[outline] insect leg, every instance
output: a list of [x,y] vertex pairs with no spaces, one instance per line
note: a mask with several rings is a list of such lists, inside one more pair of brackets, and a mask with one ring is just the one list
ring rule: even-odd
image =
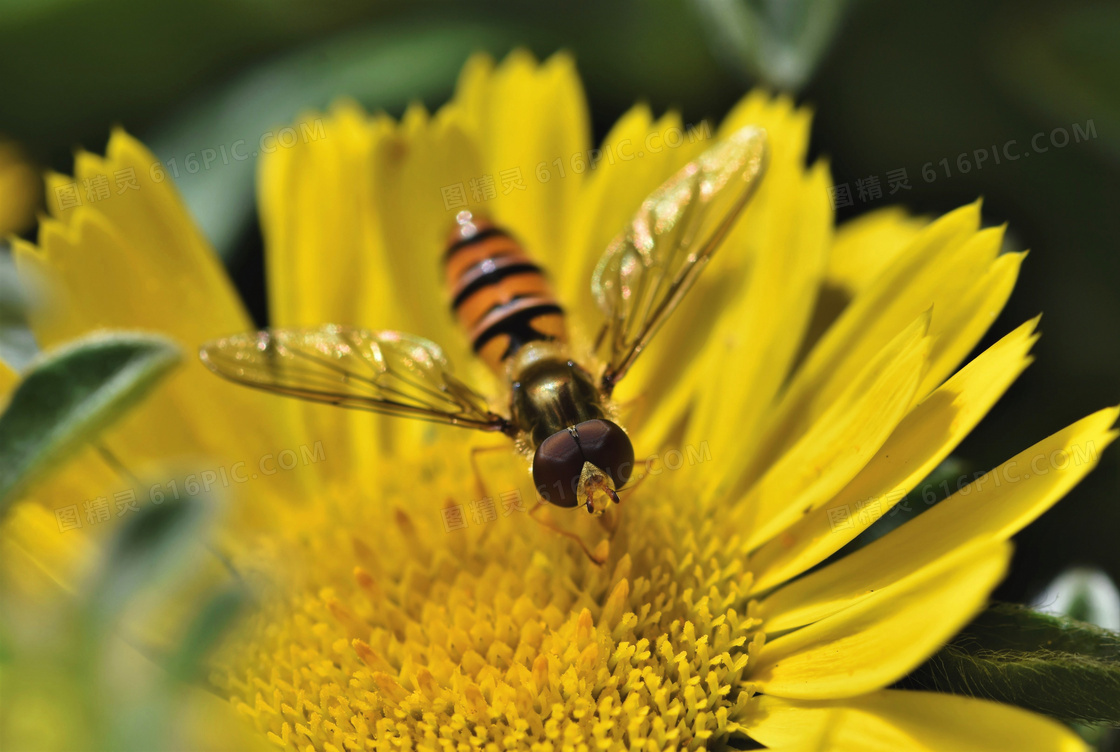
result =
[[[505,444],[479,447],[477,446],[471,448],[469,457],[472,470],[474,476],[479,499],[493,499],[490,494],[486,486],[478,461],[478,456],[482,454],[501,450],[510,451],[510,444]],[[480,544],[486,540],[490,531],[488,526],[479,538],[478,543]]]
[[111,468],[125,479],[138,487],[142,485],[138,477],[102,442],[98,442],[93,445],[101,457]]
[[606,561],[609,555],[609,542],[604,540],[596,546],[594,552],[589,549],[581,537],[573,532],[562,529],[550,520],[539,517],[538,513],[548,505],[542,502],[534,506],[529,513],[530,517],[538,524],[555,533],[575,541],[586,556],[597,566],[602,566]]
[[634,464],[642,466],[643,472],[633,483],[618,492],[611,492],[613,498],[616,503],[598,519],[599,523],[608,534],[608,540],[612,540],[620,525],[622,512],[622,495],[629,497],[649,474],[648,470],[653,460],[647,459]]
[[480,447],[477,446],[470,449],[470,462],[474,476],[477,490],[479,494],[479,498],[485,498],[489,496],[478,462],[478,455],[499,450],[510,451],[510,444],[505,444]]
[[644,472],[640,475],[631,483],[623,489],[621,489],[621,493],[628,497],[650,475],[649,470],[650,466],[656,458],[648,458],[635,463],[635,467],[641,465]]

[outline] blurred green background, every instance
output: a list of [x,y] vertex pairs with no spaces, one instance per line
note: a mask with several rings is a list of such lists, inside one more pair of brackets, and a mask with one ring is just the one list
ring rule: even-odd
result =
[[[750,86],[759,83],[792,92],[815,109],[813,152],[830,158],[836,184],[850,184],[854,200],[839,219],[900,202],[917,212],[935,214],[982,197],[987,221],[1009,223],[1014,247],[1032,249],[1010,304],[984,344],[1041,311],[1045,313],[1036,362],[958,453],[971,467],[988,468],[1079,417],[1120,400],[1120,211],[1120,5],[1113,3],[967,2],[912,3],[816,1],[675,0],[583,2],[561,4],[236,0],[160,4],[126,0],[9,0],[0,4],[0,132],[21,143],[38,165],[69,172],[74,147],[101,150],[113,125],[120,124],[149,144],[164,161],[244,139],[250,140],[308,107],[321,107],[342,94],[397,115],[414,98],[436,107],[447,98],[467,54],[483,48],[500,57],[514,46],[526,46],[543,57],[562,47],[574,52],[589,94],[597,139],[635,100],[682,110],[686,123],[721,116]],[[996,595],[1005,600],[1026,600],[1069,565],[1092,564],[1120,579],[1120,452],[1111,449],[1098,469],[1064,501],[1021,535],[1012,574]],[[216,164],[178,181],[196,215],[227,261],[257,320],[265,323],[260,236],[253,207],[253,163]],[[1049,150],[995,165],[992,151],[1026,152],[1035,133]],[[884,190],[881,198],[859,198],[855,181],[877,175]],[[912,189],[888,195],[886,173],[905,168]],[[1050,137],[1060,127],[1072,137],[1061,149]],[[1090,136],[1075,143],[1075,126]]]

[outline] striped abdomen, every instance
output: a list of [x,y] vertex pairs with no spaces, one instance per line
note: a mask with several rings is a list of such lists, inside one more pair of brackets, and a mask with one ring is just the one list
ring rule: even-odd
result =
[[542,271],[507,232],[468,212],[461,212],[457,218],[445,256],[446,275],[454,313],[469,334],[474,351],[497,373],[504,374],[504,362],[526,344],[536,340],[567,340],[564,316]]

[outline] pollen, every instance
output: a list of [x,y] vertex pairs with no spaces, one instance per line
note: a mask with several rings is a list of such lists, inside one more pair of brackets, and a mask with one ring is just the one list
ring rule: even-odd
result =
[[[597,567],[570,542],[519,512],[447,533],[437,512],[425,513],[405,497],[341,524],[321,515],[298,537],[279,543],[270,555],[286,561],[290,581],[273,583],[277,594],[226,649],[212,677],[237,708],[277,745],[299,749],[697,749],[737,734],[753,689],[746,676],[751,652],[764,642],[746,596],[752,580],[732,555],[739,543],[735,538],[719,541],[716,526],[703,518],[688,522],[674,514],[663,484],[653,484],[632,502],[642,507],[612,542],[613,559]],[[358,499],[330,506],[354,510],[372,507]],[[262,571],[277,572],[277,562],[258,561]],[[579,514],[578,521],[592,531],[595,521]]]

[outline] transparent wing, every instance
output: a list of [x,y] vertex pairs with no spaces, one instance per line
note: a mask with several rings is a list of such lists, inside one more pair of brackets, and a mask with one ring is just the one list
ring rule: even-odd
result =
[[765,170],[768,154],[766,132],[750,125],[719,142],[673,176],[646,199],[626,229],[610,244],[593,273],[592,292],[607,317],[595,348],[607,343],[607,366],[603,376],[603,387],[609,392],[625,374],[692,285],[702,269],[729,232],[756,189]]
[[490,411],[483,397],[455,378],[440,348],[429,340],[396,331],[372,332],[334,324],[308,329],[276,329],[238,335],[206,343],[200,350],[200,359],[214,373],[241,384],[279,394],[357,409],[491,431],[508,431],[509,421]]

